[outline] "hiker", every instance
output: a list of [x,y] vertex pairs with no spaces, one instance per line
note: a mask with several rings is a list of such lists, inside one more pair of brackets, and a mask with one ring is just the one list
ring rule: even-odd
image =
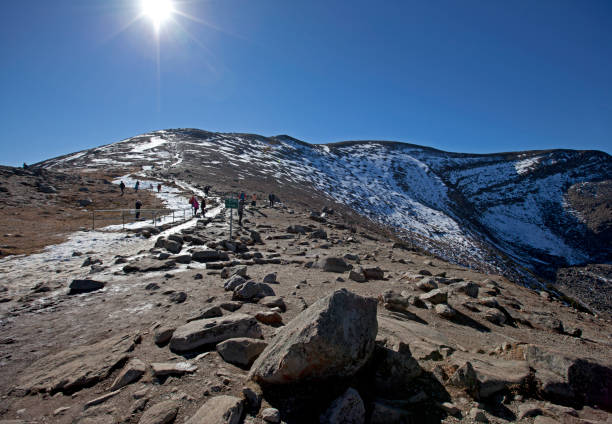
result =
[[206,205],[205,198],[203,197],[200,198],[201,204],[200,202],[201,211],[201,215],[204,219],[205,215],[205,207]]
[[204,187],[205,196],[208,196],[209,192],[209,190],[212,188],[210,187],[212,186],[208,185]]
[[162,184],[160,183],[158,183],[157,188],[158,193],[160,193],[162,188]]
[[199,204],[196,198],[194,196],[193,207],[193,213],[194,217],[196,216],[199,209]]
[[140,217],[140,211],[142,204],[140,200],[136,200],[135,207],[136,210],[135,217],[137,221]]
[[269,205],[270,207],[274,207],[274,202],[275,198],[274,194],[270,193],[269,196]]
[[254,207],[256,206],[257,195],[254,193],[252,196],[251,206]]
[[241,192],[239,197],[240,201],[244,202],[246,200],[246,196],[244,192]]
[[244,201],[242,200],[239,201],[238,209],[238,213],[239,221],[238,219],[239,226],[242,226],[242,221],[244,209]]
[[189,204],[190,204],[193,210],[194,206],[196,200],[194,195],[193,194],[189,200]]
[[125,187],[126,187],[123,181],[121,181],[119,186],[121,191],[121,196],[123,196],[125,191]]
[[135,191],[137,192],[139,188],[140,183],[138,182],[140,181],[136,181],[135,186]]

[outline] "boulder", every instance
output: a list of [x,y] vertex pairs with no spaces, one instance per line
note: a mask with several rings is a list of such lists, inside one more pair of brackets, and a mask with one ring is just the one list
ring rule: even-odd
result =
[[212,318],[193,321],[177,328],[174,333],[170,341],[170,349],[174,351],[181,352],[193,350],[203,346],[215,344],[228,339],[240,337],[257,338],[262,338],[262,331],[256,319],[246,314],[235,313],[224,317]]
[[268,296],[259,300],[258,304],[265,306],[269,308],[273,308],[278,307],[282,312],[286,311],[286,305],[282,297],[274,296]]
[[239,275],[235,275],[231,277],[224,283],[224,289],[227,291],[232,291],[237,287],[247,281],[246,279]]
[[276,284],[277,282],[277,274],[276,272],[274,273],[270,273],[265,276],[263,280],[263,283],[268,284]]
[[426,277],[416,283],[416,288],[422,291],[427,292],[438,288],[438,286],[434,279],[429,277]]
[[242,277],[245,278],[247,277],[247,266],[245,265],[240,265],[238,266],[231,267],[227,268],[224,268],[221,273],[221,277],[224,278],[233,277],[231,276],[237,275]]
[[476,283],[470,282],[458,282],[460,283],[455,283],[448,285],[452,293],[462,293],[468,296],[473,298],[477,298],[479,291],[479,287]]
[[192,317],[187,318],[186,322],[189,322],[202,319],[219,317],[223,315],[222,309],[220,304],[212,304],[201,309],[196,313],[191,316]]
[[352,388],[348,388],[343,395],[336,399],[321,416],[319,422],[322,424],[337,424],[341,423],[352,424],[365,424],[365,406],[363,401],[358,392]]
[[278,409],[274,408],[266,408],[261,412],[261,416],[262,418],[265,422],[274,423],[281,423],[281,419],[280,412]]
[[229,261],[229,256],[224,252],[216,250],[200,250],[192,252],[192,260],[199,262],[208,262],[225,261]]
[[434,309],[437,315],[441,316],[442,318],[449,319],[455,317],[456,313],[456,311],[448,305],[446,304],[437,304]]
[[349,273],[349,279],[350,279],[356,282],[362,283],[367,281],[367,279],[363,271],[363,268],[359,267],[355,268],[357,269],[352,269]]
[[182,243],[180,243],[174,240],[168,239],[166,239],[163,246],[165,249],[174,254],[178,254],[181,251],[182,247]]
[[475,398],[479,397],[478,396],[479,390],[479,383],[477,375],[472,365],[468,360],[462,365],[461,365],[449,379],[448,383],[453,386],[457,387],[464,390],[469,394]]
[[313,266],[313,267],[322,269],[323,271],[328,272],[343,273],[350,270],[352,266],[346,263],[344,259],[337,257],[326,257],[318,260]]
[[174,422],[179,409],[178,403],[174,401],[165,401],[154,405],[145,411],[138,422],[138,424],[168,424]]
[[270,311],[265,311],[256,313],[255,318],[260,322],[267,325],[282,325],[282,316],[278,312]]
[[260,299],[269,296],[275,296],[274,290],[268,285],[264,283],[258,283],[254,281],[248,281],[236,287],[233,292],[232,300],[248,300],[248,301]]
[[250,367],[254,360],[258,357],[268,344],[268,343],[262,340],[242,337],[243,338],[237,338],[229,339],[217,344],[216,349],[225,361],[243,367]]
[[447,302],[447,292],[440,289],[436,289],[421,295],[419,297],[422,301],[429,302],[433,304],[439,304]]
[[506,317],[499,309],[493,308],[487,308],[483,311],[483,315],[486,320],[492,323],[497,325],[501,325],[505,323]]
[[244,406],[244,402],[242,399],[231,396],[223,395],[214,397],[208,400],[185,424],[240,424]]
[[172,269],[176,267],[176,262],[173,260],[169,260],[163,261],[163,260],[142,259],[133,262],[123,267],[123,271],[126,273],[139,272],[151,272],[168,270]]
[[91,345],[76,347],[54,354],[43,356],[19,375],[16,392],[20,394],[43,392],[51,393],[62,392],[72,392],[94,384],[109,376],[113,370],[129,359],[129,354],[135,347],[135,336],[122,335],[107,339]]
[[319,229],[314,231],[308,235],[308,238],[313,239],[323,239],[327,240],[327,233],[323,229]]
[[342,288],[316,302],[301,313],[282,329],[255,362],[248,377],[261,384],[284,384],[308,381],[321,381],[331,378],[341,378],[353,376],[369,359],[374,349],[377,330],[376,303],[374,299],[361,297],[350,292]]
[[155,330],[154,335],[154,341],[157,346],[162,346],[168,343],[177,327],[171,327],[165,326],[159,328]]
[[73,295],[77,294],[86,293],[94,291],[101,289],[105,286],[105,283],[93,280],[87,279],[82,280],[73,280],[69,287],[69,295]]
[[365,268],[363,269],[363,273],[368,280],[380,280],[384,279],[384,273],[380,267],[375,267],[373,268]]
[[145,363],[138,359],[132,359],[122,370],[113,383],[110,388],[112,391],[120,389],[120,388],[137,381],[143,376],[146,370],[146,366]]

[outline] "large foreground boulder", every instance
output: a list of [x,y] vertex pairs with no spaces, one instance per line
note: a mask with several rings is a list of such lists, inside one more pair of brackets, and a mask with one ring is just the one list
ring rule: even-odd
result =
[[179,352],[184,352],[196,349],[202,346],[211,345],[221,342],[228,339],[241,337],[256,338],[262,338],[262,333],[261,328],[255,318],[245,314],[236,313],[223,317],[218,317],[193,321],[177,328],[173,334],[170,343],[170,349]]
[[359,296],[344,289],[340,289],[316,302],[300,314],[278,333],[275,339],[262,353],[253,365],[249,377],[256,382],[263,385],[285,384],[302,382],[321,381],[331,378],[341,378],[353,376],[368,360],[374,350],[378,326],[376,316],[376,300]]

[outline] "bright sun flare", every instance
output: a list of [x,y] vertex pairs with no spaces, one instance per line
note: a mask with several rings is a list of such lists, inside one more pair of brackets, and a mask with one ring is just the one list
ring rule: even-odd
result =
[[171,16],[174,10],[172,0],[141,0],[142,7],[144,14],[148,16],[153,22],[156,28],[159,29],[160,25]]

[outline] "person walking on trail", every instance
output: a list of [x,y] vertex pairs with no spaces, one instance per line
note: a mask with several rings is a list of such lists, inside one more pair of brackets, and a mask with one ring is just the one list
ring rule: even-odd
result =
[[119,186],[121,191],[121,196],[125,195],[124,194],[126,185],[125,185],[123,181],[121,181]]
[[140,184],[139,181],[136,181],[135,186],[135,191],[137,192],[139,188]]
[[205,212],[206,202],[204,197],[201,197],[200,199],[201,215],[203,219],[205,216]]
[[254,192],[254,194],[252,196],[251,206],[254,207],[256,206],[257,196]]
[[269,196],[269,205],[270,207],[274,207],[274,202],[275,198],[274,194],[270,193]]
[[[189,204],[191,205],[193,211],[193,208],[195,208],[195,204],[196,200],[194,195],[193,194],[189,200]],[[195,216],[195,213],[194,214]]]
[[241,192],[239,197],[240,201],[244,202],[246,200],[246,196],[244,192]]
[[158,193],[160,193],[162,188],[162,184],[160,183],[158,183],[157,188]]
[[209,192],[212,187],[210,185],[206,185],[204,188],[205,197],[206,196],[208,196]]
[[195,217],[197,215],[199,208],[199,203],[195,197],[194,196],[193,209],[193,216]]
[[246,203],[242,200],[240,200],[238,206],[238,218],[239,218],[238,222],[240,227],[242,227],[242,221],[244,210],[244,203]]
[[139,220],[140,216],[140,210],[142,206],[142,204],[140,200],[136,200],[135,207],[136,210],[135,215],[136,220]]

